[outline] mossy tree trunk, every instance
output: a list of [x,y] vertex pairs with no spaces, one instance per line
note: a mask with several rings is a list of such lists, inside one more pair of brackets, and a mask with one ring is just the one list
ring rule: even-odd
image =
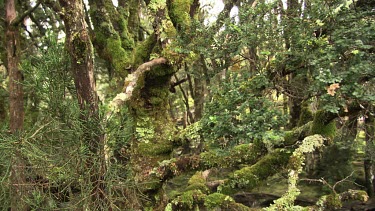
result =
[[85,129],[81,139],[89,151],[87,157],[84,162],[89,177],[88,181],[91,186],[91,200],[88,205],[93,210],[101,210],[108,209],[107,205],[105,181],[104,176],[106,172],[106,167],[104,157],[104,141],[100,124],[99,116],[98,97],[96,91],[94,77],[93,50],[85,18],[82,1],[78,0],[60,0],[60,5],[64,8],[62,16],[65,26],[66,39],[65,44],[71,58],[71,68],[73,73],[74,81],[77,93],[77,97],[81,113],[80,118]]
[[[137,33],[138,35],[139,20],[138,16],[139,2],[134,0],[128,2],[124,1],[119,1],[119,7],[115,8],[111,0],[89,0],[90,9],[89,13],[94,27],[93,36],[94,37],[93,42],[95,48],[101,58],[107,60],[109,65],[108,70],[114,69],[114,75],[123,79],[127,75],[131,68],[132,62],[132,51],[138,38]],[[133,31],[129,31],[130,28]]]

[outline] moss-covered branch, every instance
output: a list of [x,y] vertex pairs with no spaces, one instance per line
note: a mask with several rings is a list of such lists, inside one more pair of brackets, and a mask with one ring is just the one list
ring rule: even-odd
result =
[[138,91],[143,87],[144,83],[144,76],[145,72],[149,71],[154,67],[158,65],[165,64],[168,62],[165,58],[158,58],[153,60],[152,60],[143,64],[139,66],[135,72],[131,74],[126,78],[123,92],[119,94],[113,99],[111,104],[116,108],[122,105],[133,97],[133,94],[134,90],[138,90]]
[[[114,68],[116,72],[119,76],[124,77],[127,75],[127,68],[131,65],[132,61],[131,53],[134,47],[134,41],[129,34],[126,26],[128,21],[120,14],[116,10],[113,5],[111,1],[105,0],[97,0],[99,1],[89,0],[90,8],[90,14],[92,22],[94,26],[95,32],[93,43],[95,48],[99,54],[99,56],[108,61]],[[112,19],[115,18],[120,20],[113,21]]]

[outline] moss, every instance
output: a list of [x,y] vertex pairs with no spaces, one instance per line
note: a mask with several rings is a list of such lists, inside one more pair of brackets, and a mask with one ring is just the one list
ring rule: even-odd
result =
[[261,181],[266,179],[271,176],[283,170],[283,168],[287,166],[290,157],[290,153],[285,151],[278,150],[270,153],[265,156],[255,164],[251,166],[245,167],[239,170],[235,171],[233,175],[230,179],[226,184],[232,188],[236,188],[236,187],[245,189],[250,190],[254,188],[259,185]]
[[287,146],[293,145],[294,144],[298,141],[301,140],[309,134],[311,128],[312,122],[309,122],[304,125],[299,127],[298,127],[291,131],[286,132],[284,136],[284,140],[283,144]]
[[78,64],[83,63],[87,55],[87,52],[88,48],[87,43],[80,37],[84,35],[82,35],[79,33],[77,32],[72,35],[72,44],[73,48],[72,57],[76,59]]
[[188,29],[190,26],[190,21],[191,23],[189,12],[190,12],[190,8],[192,1],[190,0],[168,0],[167,3],[169,15],[176,29]]
[[157,144],[149,142],[148,143],[144,142],[142,142],[138,144],[138,149],[137,147],[138,153],[139,153],[145,156],[152,156],[157,155],[170,153],[171,152],[173,148],[172,144],[168,143],[161,144]]
[[233,167],[237,166],[241,164],[252,164],[256,162],[260,156],[261,156],[265,153],[265,149],[263,145],[257,144],[242,144],[236,146],[227,153],[225,154],[211,150],[211,151],[204,152],[200,154],[201,159],[203,164],[208,167],[222,167],[226,168]]
[[184,172],[183,174],[175,176],[166,182],[165,191],[168,198],[173,199],[180,195],[184,192],[186,192],[186,187],[187,189],[189,179],[190,179],[193,174],[194,173],[188,172]]
[[189,179],[188,184],[188,188],[187,186],[186,191],[193,190],[199,190],[203,192],[204,193],[208,193],[208,187],[206,185],[206,180],[203,176],[201,171],[198,171]]
[[340,199],[340,196],[337,194],[331,194],[327,196],[326,195],[325,203],[324,201],[324,206],[326,210],[333,210],[340,209],[342,207],[342,203]]
[[369,197],[366,191],[362,190],[355,190],[349,189],[349,190],[345,192],[340,194],[341,199],[342,201],[357,200],[363,202],[367,202],[369,198]]
[[155,176],[151,176],[149,177],[148,177],[146,182],[140,182],[139,185],[138,189],[139,188],[144,192],[152,190],[157,190],[161,188],[162,184],[159,178],[153,177]]
[[192,210],[194,207],[199,206],[199,205],[204,203],[204,200],[206,196],[207,195],[203,194],[200,190],[190,190],[192,191],[187,191],[182,194],[172,201],[173,202],[171,203],[175,205],[175,209],[172,210]]
[[156,43],[156,39],[155,34],[152,34],[143,42],[136,47],[133,54],[134,56],[133,61],[133,65],[136,67],[150,59],[149,57],[152,52],[154,47]]
[[307,101],[306,101],[302,103],[302,106],[300,116],[298,121],[297,126],[301,126],[307,123],[313,119],[313,114],[311,110],[309,109],[309,105]]
[[310,134],[312,135],[317,134],[321,134],[321,135],[331,139],[332,141],[336,134],[336,126],[334,121],[327,122],[327,116],[328,114],[324,111],[320,110],[322,111],[317,111],[315,115],[314,114],[314,119],[311,127]]
[[189,180],[188,183],[189,185],[198,184],[198,183],[201,184],[205,184],[206,180],[203,176],[201,171],[197,171]]
[[107,39],[107,41],[105,51],[110,59],[116,70],[121,76],[125,77],[127,73],[126,68],[129,64],[129,54],[122,48],[122,44],[120,39],[110,38],[111,39]]
[[235,202],[233,198],[227,195],[226,195],[219,193],[214,193],[207,196],[206,196],[204,204],[208,210],[214,210],[218,209],[229,210],[243,211],[250,210],[250,208],[243,205]]
[[234,201],[232,197],[219,193],[214,193],[207,196],[204,204],[208,209],[212,209],[223,206],[223,205],[227,203],[227,202]]

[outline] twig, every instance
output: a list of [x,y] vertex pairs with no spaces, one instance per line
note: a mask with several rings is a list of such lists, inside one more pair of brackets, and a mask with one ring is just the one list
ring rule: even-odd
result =
[[[328,186],[336,195],[337,193],[335,189],[337,185],[343,182],[349,181],[347,180],[351,177],[352,177],[355,172],[356,171],[352,171],[352,173],[343,179],[339,181],[336,182],[333,186],[328,183],[324,178],[318,179],[301,179],[301,181],[315,182],[319,182],[323,184]],[[353,184],[358,185],[357,183],[353,182],[351,183],[355,183]]]
[[39,134],[39,131],[43,129],[45,127],[51,123],[52,122],[49,122],[43,125],[39,128],[29,137],[30,139],[34,138],[37,134],[38,132]]

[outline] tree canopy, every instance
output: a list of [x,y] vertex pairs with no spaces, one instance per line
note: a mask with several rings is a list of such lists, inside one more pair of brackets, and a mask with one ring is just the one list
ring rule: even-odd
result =
[[369,198],[374,197],[375,75],[375,0],[225,0],[221,1],[195,0],[55,0],[0,0],[0,40],[0,86],[0,207],[5,210],[275,210],[334,210],[343,208],[358,210],[370,208]]

